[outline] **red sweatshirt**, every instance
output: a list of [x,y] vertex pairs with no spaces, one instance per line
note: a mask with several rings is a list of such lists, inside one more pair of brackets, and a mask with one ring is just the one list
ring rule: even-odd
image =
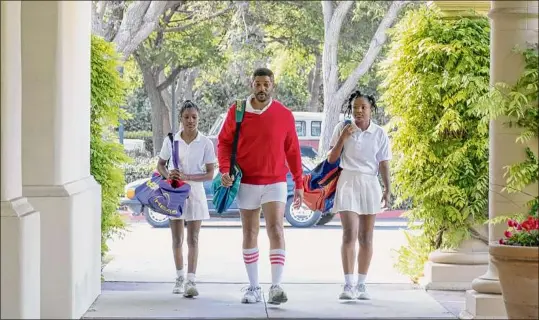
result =
[[[286,182],[286,176],[290,168],[296,189],[303,189],[302,178],[303,173],[300,148],[295,126],[295,122],[292,112],[278,101],[274,99],[272,103],[262,114],[245,112],[240,131],[237,152],[237,163],[243,172],[242,183],[259,185]],[[233,140],[236,128],[235,115],[235,104],[228,111],[225,121],[218,137],[218,155],[219,169],[221,173],[229,172]]]

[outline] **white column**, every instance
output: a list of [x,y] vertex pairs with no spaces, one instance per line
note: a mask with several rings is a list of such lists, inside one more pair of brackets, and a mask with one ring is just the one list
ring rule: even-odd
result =
[[[521,55],[513,52],[516,46],[525,48],[527,41],[536,42],[538,37],[538,5],[536,1],[493,1],[489,15],[491,19],[491,84],[502,82],[514,84],[521,75],[523,68],[523,59]],[[522,145],[515,142],[518,135],[518,130],[508,128],[504,123],[507,119],[501,118],[490,123],[489,174],[490,191],[489,196],[489,217],[492,218],[513,212],[530,199],[519,194],[509,194],[501,191],[506,182],[504,167],[524,160],[524,149]],[[506,318],[506,313],[502,297],[497,271],[494,265],[489,261],[487,272],[472,282],[472,290],[466,292],[466,309],[461,313],[461,318]],[[489,241],[496,242],[502,237],[506,225],[489,225]],[[536,189],[530,193],[535,195],[537,186],[530,186]]]
[[40,319],[40,214],[31,207],[26,198],[22,197],[21,144],[21,95],[22,91],[21,72],[21,1],[1,1],[1,143],[1,186],[0,190],[1,212],[1,319]]
[[23,1],[22,6],[22,81],[23,85],[22,138],[23,143],[22,158],[22,175],[23,193],[41,213],[41,318],[79,319],[100,293],[100,240],[101,192],[100,187],[90,174],[90,63],[91,1]]

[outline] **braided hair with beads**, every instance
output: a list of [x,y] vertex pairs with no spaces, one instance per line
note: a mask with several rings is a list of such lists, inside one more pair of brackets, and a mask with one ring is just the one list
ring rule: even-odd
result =
[[358,98],[364,97],[362,98],[364,98],[368,101],[371,106],[372,110],[376,113],[377,111],[377,107],[375,99],[372,95],[363,94],[360,90],[355,90],[350,96],[347,101],[346,101],[344,106],[345,108],[345,117],[350,117],[352,116],[353,108],[354,101]]

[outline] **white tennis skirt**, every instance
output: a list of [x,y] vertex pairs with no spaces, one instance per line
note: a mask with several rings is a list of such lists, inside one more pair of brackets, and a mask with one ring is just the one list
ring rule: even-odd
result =
[[178,218],[174,217],[170,217],[171,220],[177,220],[194,221],[210,219],[210,217],[206,194],[204,189],[203,182],[193,181],[185,181],[191,186],[191,190],[189,196],[186,200],[184,207],[184,211],[181,217]]
[[345,211],[350,211],[359,214],[376,214],[381,212],[382,189],[377,176],[343,169],[338,179],[333,209],[331,211],[335,213]]

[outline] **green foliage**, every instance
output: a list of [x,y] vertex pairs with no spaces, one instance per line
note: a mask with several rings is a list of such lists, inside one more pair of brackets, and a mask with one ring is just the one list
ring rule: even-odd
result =
[[424,233],[413,233],[409,231],[404,231],[407,243],[407,246],[402,247],[398,250],[393,250],[396,254],[396,259],[395,267],[402,273],[409,276],[412,282],[417,283],[423,275],[423,267],[428,258],[428,255],[434,250],[434,246],[430,244],[429,240]]
[[120,107],[124,103],[125,85],[122,81],[117,70],[119,61],[113,46],[98,36],[92,36],[91,45],[91,141],[91,173],[102,188],[102,206],[101,210],[102,218],[101,224],[102,232],[102,257],[109,250],[106,243],[114,234],[118,234],[125,226],[117,211],[120,197],[124,190],[124,175],[120,164],[130,161],[123,149],[122,145],[111,139],[110,127],[115,127],[119,124],[119,120],[127,116]]
[[159,157],[151,157],[151,152],[140,152],[137,150],[133,151],[129,151],[128,154],[133,160],[132,162],[124,164],[123,167],[125,178],[125,182],[129,183],[139,179],[149,178],[156,169],[156,165]]
[[151,106],[148,98],[143,87],[137,87],[127,98],[126,112],[130,114],[130,118],[125,121],[124,126],[124,131],[151,131],[152,127],[151,122]]
[[[520,133],[515,142],[523,145],[522,151],[524,157],[523,161],[505,167],[506,184],[502,190],[508,193],[523,193],[531,197],[522,212],[509,213],[513,218],[521,219],[528,215],[537,217],[539,213],[539,196],[526,193],[525,189],[538,182],[539,176],[539,158],[528,145],[537,145],[539,122],[538,93],[539,73],[539,52],[537,42],[522,52],[524,60],[524,70],[516,83],[512,86],[502,83],[498,83],[486,94],[480,99],[480,103],[474,108],[474,112],[483,117],[482,126],[486,127],[489,121],[503,117],[508,120],[504,125],[519,129]],[[508,216],[490,220],[488,222],[498,223],[511,218]]]
[[[487,219],[488,189],[488,128],[479,125],[481,117],[469,111],[489,89],[489,20],[485,17],[463,18],[456,20],[442,19],[439,11],[424,7],[407,13],[391,32],[392,40],[387,58],[382,65],[382,101],[391,119],[388,125],[395,157],[392,170],[394,184],[400,200],[411,199],[413,207],[407,214],[412,222],[416,220],[422,221],[423,236],[415,240],[414,246],[436,249],[454,248],[470,235],[470,229]],[[409,248],[401,248],[399,266],[419,270],[425,261],[416,258],[406,258]]]

